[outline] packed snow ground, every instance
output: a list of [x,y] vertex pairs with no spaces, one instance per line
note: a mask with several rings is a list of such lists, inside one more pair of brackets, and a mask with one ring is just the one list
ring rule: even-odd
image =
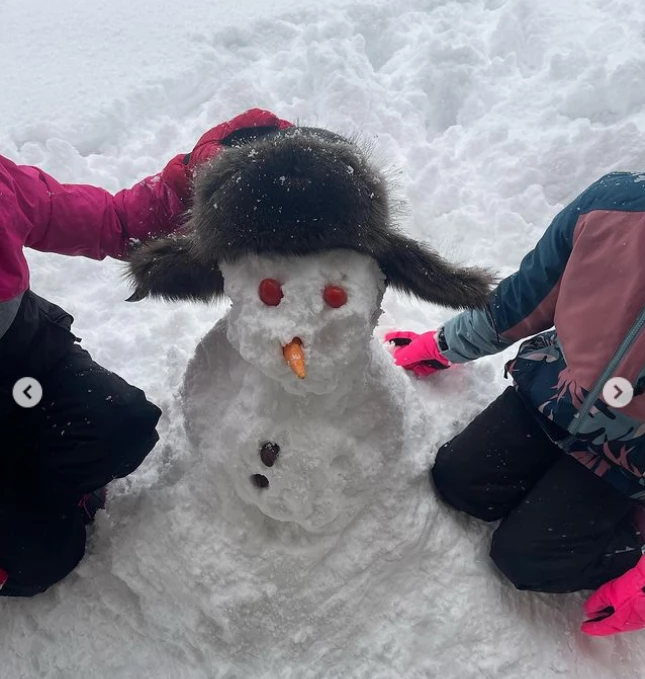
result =
[[[62,180],[95,183],[115,191],[158,169],[179,150],[187,150],[205,128],[252,106],[264,106],[285,117],[372,139],[404,202],[401,221],[411,235],[427,240],[449,258],[486,265],[505,275],[513,271],[557,211],[599,175],[615,169],[641,170],[645,164],[645,7],[640,0],[409,0],[292,7],[282,1],[237,0],[235,10],[204,0],[179,4],[116,2],[102,8],[77,1],[26,3],[10,0],[0,7],[0,152],[20,162],[39,164]],[[225,312],[225,305],[209,307],[155,303],[123,304],[129,292],[120,266],[32,253],[33,288],[76,315],[76,332],[99,361],[143,388],[165,409],[161,443],[139,472],[114,487],[108,512],[99,517],[86,559],[70,579],[34,600],[0,602],[0,678],[92,678],[377,678],[507,679],[635,677],[645,665],[645,633],[611,639],[591,639],[579,634],[582,595],[552,596],[516,592],[496,575],[486,556],[490,528],[456,515],[436,502],[424,475],[438,447],[503,389],[502,356],[486,359],[417,384],[416,416],[427,418],[430,434],[416,452],[417,465],[379,509],[397,513],[400,532],[385,531],[366,553],[360,572],[328,595],[333,624],[319,625],[325,611],[312,612],[311,625],[290,638],[259,634],[263,619],[275,620],[280,591],[258,601],[252,588],[236,593],[254,623],[239,629],[223,627],[231,596],[214,575],[223,570],[244,572],[244,561],[231,561],[232,546],[208,542],[217,536],[218,515],[207,512],[208,478],[191,488],[195,462],[184,434],[178,389],[198,341]],[[378,334],[392,328],[428,329],[449,317],[451,312],[387,293]],[[329,554],[335,575],[353,572],[338,543]],[[328,582],[302,580],[299,601],[324,590]],[[294,618],[283,600],[286,635]]]

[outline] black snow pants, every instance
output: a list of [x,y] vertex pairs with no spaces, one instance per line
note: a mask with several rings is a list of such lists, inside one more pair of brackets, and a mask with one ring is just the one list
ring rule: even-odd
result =
[[[27,291],[13,324],[0,340],[0,566],[9,576],[0,596],[30,596],[42,591],[68,574],[83,557],[86,541],[84,512],[77,504],[84,494],[102,487],[115,478],[128,475],[139,465],[158,440],[156,427],[161,411],[148,401],[142,392],[95,363],[70,332],[72,317],[59,308]],[[39,404],[30,408],[19,407],[12,395],[14,383],[21,377],[33,377],[42,384],[43,396]]]
[[597,587],[632,568],[641,557],[640,538],[630,519],[634,503],[555,445],[513,388],[509,388],[458,435],[439,450],[431,475],[438,493],[449,505],[485,521],[502,521],[493,534],[490,555],[499,570],[519,589],[547,592],[569,592]]

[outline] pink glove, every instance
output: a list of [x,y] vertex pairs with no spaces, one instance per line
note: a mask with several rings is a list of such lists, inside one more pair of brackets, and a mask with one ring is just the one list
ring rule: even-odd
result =
[[637,565],[621,576],[602,585],[586,602],[584,606],[585,612],[591,619],[583,623],[581,629],[587,634],[597,636],[605,636],[645,628],[645,556],[640,559]]
[[419,377],[424,377],[451,366],[450,362],[441,354],[435,338],[437,331],[429,331],[420,335],[413,332],[399,331],[390,333],[385,336],[386,341],[392,343],[397,347],[394,352],[395,363],[400,366],[412,371]]

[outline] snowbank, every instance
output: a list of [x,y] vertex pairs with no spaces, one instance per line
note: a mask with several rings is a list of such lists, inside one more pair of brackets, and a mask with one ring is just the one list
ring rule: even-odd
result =
[[[413,236],[426,239],[449,258],[493,267],[503,275],[512,272],[556,212],[596,177],[613,169],[642,170],[645,121],[645,8],[639,0],[505,0],[372,2],[293,10],[281,2],[274,17],[265,3],[239,2],[233,14],[203,0],[182,5],[180,19],[165,6],[121,3],[109,18],[100,8],[66,0],[64,13],[43,2],[38,12],[11,0],[0,9],[2,120],[0,151],[21,162],[39,164],[63,180],[97,183],[114,190],[160,168],[177,150],[188,150],[204,128],[257,104],[281,115],[372,139],[405,204],[400,220]],[[237,549],[208,510],[208,478],[197,478],[182,423],[179,386],[198,341],[222,315],[225,307],[121,303],[129,295],[118,264],[72,260],[32,253],[33,289],[68,308],[77,317],[76,332],[99,361],[145,389],[165,410],[161,443],[139,472],[114,488],[108,512],[99,518],[85,561],[67,581],[34,600],[0,602],[0,676],[70,678],[354,677],[472,679],[635,677],[645,665],[643,634],[601,640],[579,634],[582,595],[550,596],[516,592],[493,571],[486,554],[489,529],[437,505],[425,472],[437,448],[503,388],[502,355],[414,384],[419,397],[415,417],[433,424],[406,478],[351,537],[363,560],[351,563],[342,559],[349,546],[335,541],[289,595],[243,578],[253,571],[245,557],[231,558]],[[387,293],[378,335],[395,326],[418,330],[434,327],[451,313]],[[326,601],[303,625],[291,604],[315,595]],[[325,572],[345,576],[344,586],[330,591]],[[378,520],[397,527],[378,537]],[[281,637],[281,611],[285,630],[299,628],[299,634]],[[227,624],[231,619],[247,621],[237,629]],[[266,634],[266,619],[276,627]]]

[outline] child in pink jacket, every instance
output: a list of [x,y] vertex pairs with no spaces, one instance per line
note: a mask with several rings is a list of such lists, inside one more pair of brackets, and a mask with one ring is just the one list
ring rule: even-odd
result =
[[[192,171],[241,133],[253,134],[253,129],[282,128],[290,124],[265,111],[253,109],[205,133],[191,153],[177,156],[160,173],[114,195],[102,189],[83,185],[63,185],[38,168],[19,166],[0,155],[0,426],[4,435],[0,463],[0,596],[29,596],[39,593],[68,574],[84,556],[85,528],[105,501],[105,486],[114,478],[126,476],[136,469],[158,441],[156,427],[161,411],[146,399],[144,393],[95,363],[73,334],[71,315],[29,290],[29,272],[22,248],[102,259],[107,256],[125,260],[133,243],[168,234],[180,226],[189,202]],[[14,386],[23,377],[35,378],[42,387],[42,399],[32,407],[23,407],[37,397],[32,387],[22,399],[14,399]]]

